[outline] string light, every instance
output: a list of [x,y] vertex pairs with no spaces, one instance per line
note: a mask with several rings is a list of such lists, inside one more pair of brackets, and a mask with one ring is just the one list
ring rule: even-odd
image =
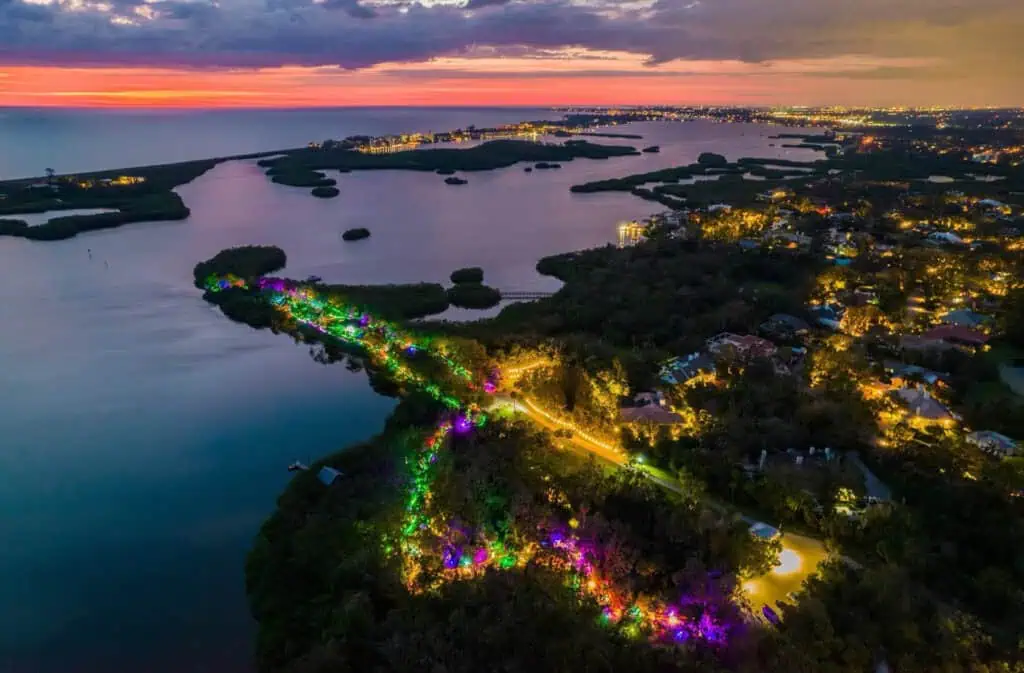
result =
[[[373,366],[384,369],[393,380],[423,391],[451,410],[405,460],[410,479],[398,535],[385,535],[384,551],[400,555],[404,583],[411,593],[438,589],[445,583],[479,578],[488,570],[507,570],[533,563],[565,575],[567,586],[581,597],[593,599],[601,608],[601,622],[637,637],[646,633],[653,641],[684,643],[692,638],[714,645],[724,644],[730,629],[712,615],[713,607],[706,599],[685,596],[673,605],[649,599],[637,600],[602,574],[596,561],[603,557],[601,549],[577,536],[578,520],[571,518],[567,527],[543,534],[519,535],[507,530],[503,535],[458,527],[430,514],[433,502],[432,486],[442,452],[456,436],[466,436],[487,423],[487,417],[475,404],[465,404],[414,369],[409,363],[422,357],[434,358],[470,389],[494,393],[497,387],[490,377],[477,386],[471,372],[450,355],[444,343],[424,337],[414,336],[351,305],[319,293],[312,288],[277,278],[261,278],[253,288],[236,275],[210,276],[204,285],[211,293],[236,288],[256,291],[291,320],[337,341],[363,349]],[[572,427],[585,440],[619,456],[621,450]],[[525,399],[532,410],[560,426],[567,424]],[[531,369],[540,363],[531,363],[518,371]]]

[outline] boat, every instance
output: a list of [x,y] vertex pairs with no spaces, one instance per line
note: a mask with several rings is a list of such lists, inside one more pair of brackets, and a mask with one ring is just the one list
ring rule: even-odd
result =
[[295,461],[288,466],[288,471],[291,472],[301,471],[305,471],[309,469],[306,465],[299,461]]

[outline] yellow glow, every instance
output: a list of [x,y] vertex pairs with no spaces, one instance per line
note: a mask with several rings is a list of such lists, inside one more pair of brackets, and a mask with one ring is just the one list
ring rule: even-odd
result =
[[802,560],[799,554],[795,551],[791,549],[785,549],[780,553],[779,562],[772,571],[775,574],[789,574],[800,571],[802,565]]

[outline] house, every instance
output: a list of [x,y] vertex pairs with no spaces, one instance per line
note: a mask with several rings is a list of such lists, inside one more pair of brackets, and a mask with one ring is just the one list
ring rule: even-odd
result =
[[323,466],[316,477],[326,486],[330,486],[343,475],[341,472],[329,466]]
[[953,344],[942,340],[931,339],[927,339],[919,335],[905,335],[900,337],[900,348],[904,350],[921,351],[940,351],[951,350],[957,347]]
[[712,204],[706,208],[707,212],[711,213],[720,212],[728,212],[732,210],[732,206],[728,204],[720,203],[716,204]]
[[987,211],[995,211],[1007,215],[1011,213],[1012,209],[1009,205],[993,199],[982,199],[977,202],[977,206]]
[[987,343],[989,336],[977,330],[967,327],[956,325],[943,325],[931,329],[920,336],[925,340],[942,341],[956,345],[964,345],[974,347],[978,347]]
[[989,317],[968,309],[958,309],[944,315],[939,319],[942,324],[963,326],[970,328],[974,328],[987,323],[990,319]]
[[940,382],[945,382],[948,376],[916,365],[912,365],[893,360],[887,360],[883,362],[886,373],[893,377],[907,381],[920,380],[930,385],[934,385]]
[[651,392],[642,392],[637,394],[633,399],[634,405],[640,407],[651,405],[662,407],[664,407],[666,403],[663,393],[660,391],[655,391]]
[[771,341],[752,335],[738,335],[730,333],[722,333],[708,340],[707,345],[709,351],[714,355],[719,355],[731,351],[736,353],[742,357],[750,358],[757,357],[771,357],[777,353],[777,347]]
[[784,336],[796,336],[805,334],[809,332],[810,326],[803,320],[795,316],[779,313],[773,315],[760,326],[761,330],[768,334]]
[[620,408],[620,419],[625,423],[646,423],[656,425],[671,425],[683,423],[683,418],[679,415],[655,405],[647,405],[639,407],[628,407]]
[[710,355],[702,353],[694,353],[684,358],[675,358],[664,363],[660,375],[660,379],[670,384],[682,384],[701,376],[715,373],[715,361]]
[[927,240],[932,243],[939,244],[964,245],[964,241],[959,236],[952,232],[939,231],[941,232],[934,232],[928,235]]
[[1018,443],[1014,440],[1000,433],[992,431],[977,431],[969,433],[966,437],[967,441],[977,446],[982,450],[1003,457],[1016,455],[1018,447]]
[[781,241],[792,245],[796,247],[809,247],[813,241],[812,237],[806,235],[798,232],[785,231],[777,230],[769,231],[764,234],[764,240],[770,240]]
[[912,415],[927,422],[948,424],[953,422],[957,419],[954,414],[925,390],[914,388],[903,388],[896,391],[896,395],[903,401]]
[[834,331],[839,330],[841,317],[843,312],[832,306],[821,306],[811,307],[809,311],[811,315],[819,325],[826,327]]

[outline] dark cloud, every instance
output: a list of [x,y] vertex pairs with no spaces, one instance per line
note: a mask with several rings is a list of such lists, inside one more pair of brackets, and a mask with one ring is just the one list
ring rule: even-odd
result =
[[488,7],[499,6],[508,4],[511,0],[468,0],[465,6],[465,9],[470,10],[474,10]]
[[342,10],[352,18],[365,19],[375,18],[377,14],[376,10],[368,6],[363,5],[357,0],[326,0],[321,6],[327,9],[337,9]]

